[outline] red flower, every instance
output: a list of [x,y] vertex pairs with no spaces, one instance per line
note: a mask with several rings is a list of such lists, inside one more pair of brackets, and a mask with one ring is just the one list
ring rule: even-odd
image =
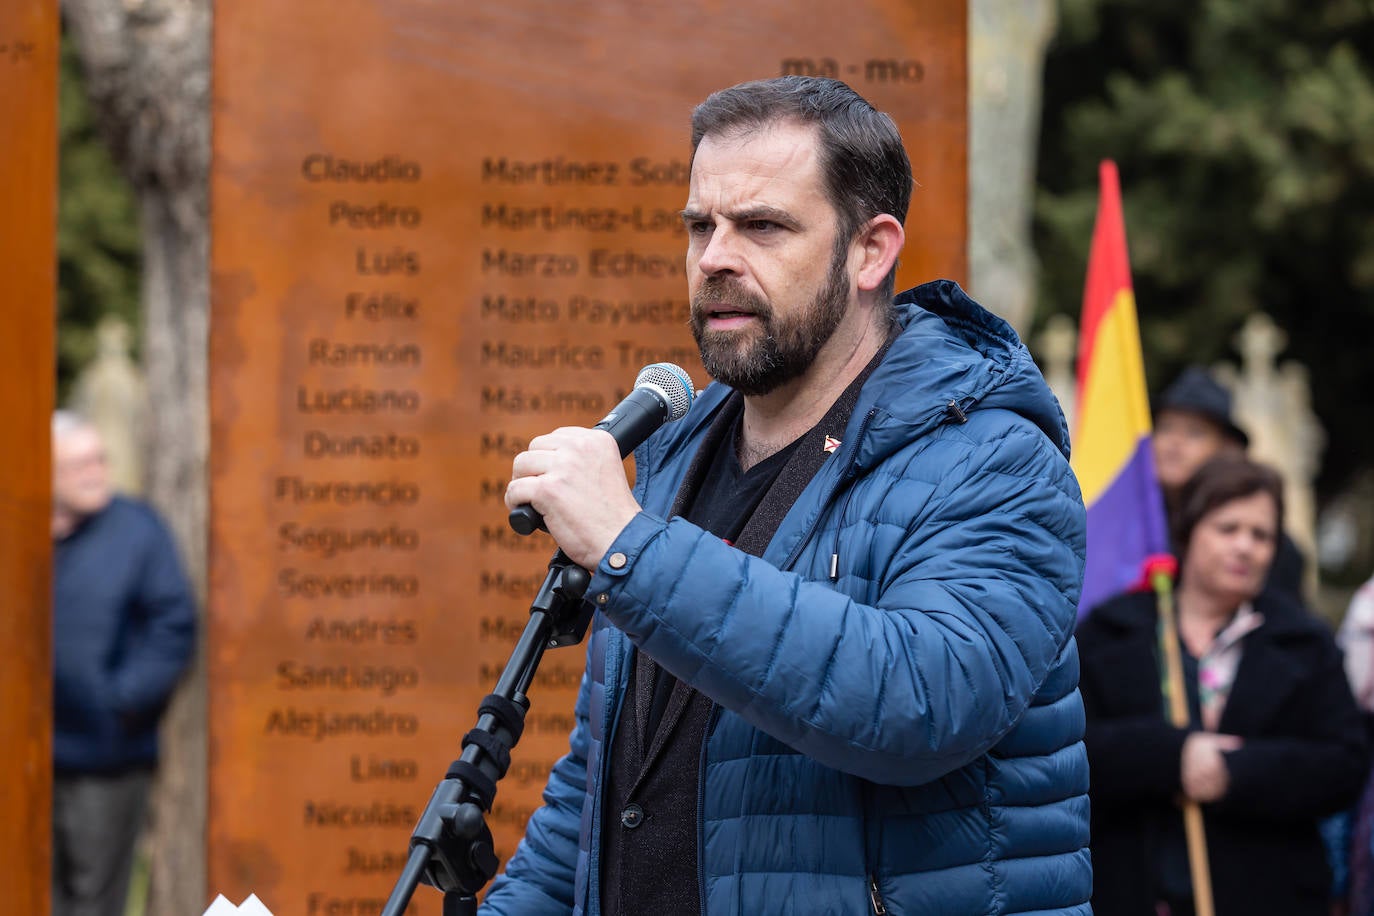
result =
[[1176,578],[1178,570],[1178,561],[1173,555],[1161,553],[1147,556],[1141,565],[1140,578],[1128,589],[1133,592],[1158,590],[1158,584],[1161,577],[1171,582]]

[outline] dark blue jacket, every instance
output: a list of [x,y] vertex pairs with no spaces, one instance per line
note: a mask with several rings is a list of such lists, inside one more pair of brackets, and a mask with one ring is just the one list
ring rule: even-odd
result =
[[609,746],[636,646],[717,703],[703,751],[698,836],[702,909],[706,914],[872,914],[877,896],[890,914],[1089,914],[1088,777],[1073,628],[1084,554],[1084,509],[1069,465],[1063,416],[1015,332],[948,281],[922,286],[898,299],[903,330],[864,386],[838,448],[797,500],[760,559],[735,549],[668,511],[698,443],[730,391],[709,385],[683,420],[666,427],[636,453],[636,496],[643,508],[607,552],[629,558],[619,569],[599,563],[587,593],[598,607],[569,755],[556,765],[523,842],[485,901],[491,914],[598,913],[600,833],[616,814],[601,809]]
[[154,764],[158,758],[157,724],[174,686],[193,656],[196,626],[194,599],[169,531],[149,506],[117,496],[105,510],[83,521],[73,533],[54,544],[54,761],[57,771],[108,772],[131,766]]

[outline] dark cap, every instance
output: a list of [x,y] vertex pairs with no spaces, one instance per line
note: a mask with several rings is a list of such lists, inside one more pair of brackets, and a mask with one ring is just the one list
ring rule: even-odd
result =
[[1245,448],[1249,446],[1249,437],[1232,419],[1232,394],[1208,372],[1199,366],[1189,366],[1180,375],[1161,395],[1156,410],[1156,414],[1165,410],[1188,412],[1202,416],[1215,423],[1231,438]]

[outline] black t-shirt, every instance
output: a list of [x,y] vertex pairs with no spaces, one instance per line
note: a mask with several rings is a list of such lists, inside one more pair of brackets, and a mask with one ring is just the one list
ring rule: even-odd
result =
[[[704,480],[684,518],[731,544],[739,535],[787,462],[801,440],[797,440],[747,470],[743,469],[738,459],[737,446],[740,430],[738,422],[733,432],[716,451]],[[647,735],[655,735],[676,678],[656,665],[653,698],[649,714]]]
[[[604,838],[602,911],[610,916],[638,913],[698,913],[700,908],[695,840],[699,756],[711,710],[711,701],[693,690],[678,714],[665,723],[678,680],[644,655],[635,663],[612,752],[613,760],[607,788],[608,828]],[[796,442],[747,470],[742,469],[736,454],[739,420],[709,457],[705,472],[682,516],[729,543],[741,535],[796,449]],[[641,739],[629,737],[639,729],[633,712],[641,678],[653,678]],[[666,729],[658,756],[652,765],[637,755],[648,754],[658,732]],[[625,821],[626,811],[636,812],[631,821]]]
[[[642,651],[636,655],[628,680],[628,691],[610,740],[607,777],[602,798],[605,829],[602,836],[601,909],[608,916],[627,916],[631,913],[699,913],[698,809],[703,749],[714,708],[709,698],[679,683]],[[747,470],[741,468],[736,453],[742,414],[740,405],[724,411],[704,436],[680,489],[674,511],[697,526],[748,553],[761,554],[789,510],[834,449],[829,440],[845,430],[864,381],[886,351],[880,351],[832,405],[820,423],[789,446]]]

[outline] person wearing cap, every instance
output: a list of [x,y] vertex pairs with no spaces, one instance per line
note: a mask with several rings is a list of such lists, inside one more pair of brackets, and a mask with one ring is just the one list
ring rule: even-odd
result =
[[[1233,419],[1232,394],[1201,366],[1189,366],[1163,391],[1156,408],[1152,441],[1156,473],[1165,497],[1166,507],[1171,520],[1177,515],[1180,493],[1199,468],[1213,458],[1223,454],[1244,455],[1249,445],[1249,436]],[[1304,603],[1302,588],[1305,561],[1299,549],[1287,534],[1281,532],[1276,554],[1265,585],[1265,591],[1276,591],[1299,603]]]

